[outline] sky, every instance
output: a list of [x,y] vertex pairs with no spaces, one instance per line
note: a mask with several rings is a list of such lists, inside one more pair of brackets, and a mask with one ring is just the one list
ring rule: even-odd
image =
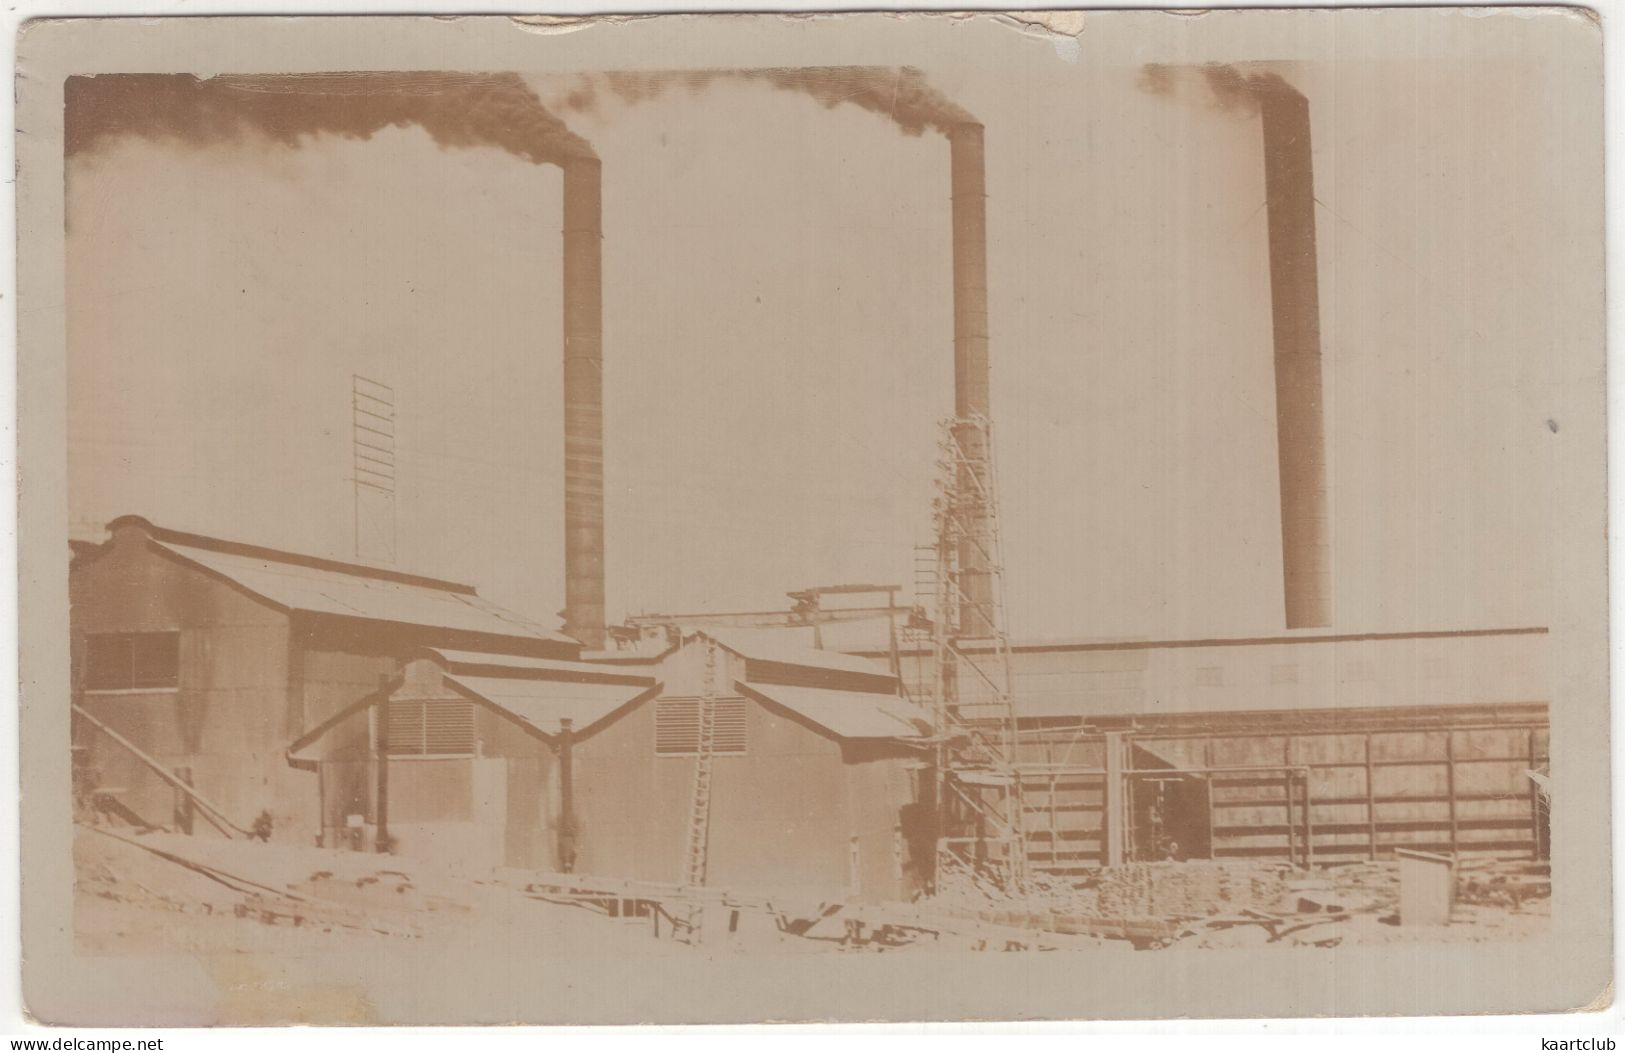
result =
[[[209,146],[123,137],[68,160],[69,516],[81,536],[128,512],[175,527],[344,559],[355,556],[349,445],[351,373],[392,384],[399,400],[398,567],[475,583],[489,598],[547,620],[562,606],[559,172],[489,147],[442,148],[419,128],[389,129],[364,140],[317,137],[293,146],[248,138]],[[929,542],[938,421],[953,407],[947,141],[932,131],[909,137],[882,116],[748,83],[722,82],[562,116],[603,157],[606,518],[609,614],[783,607],[785,590],[849,581],[910,583],[914,545]],[[1016,638],[1238,636],[1282,631],[1280,544],[1261,137],[1256,116],[1217,108],[1198,91],[1163,97],[1143,90],[1138,61],[1033,63],[990,70],[924,67],[928,79],[986,124],[991,362],[1009,628]],[[1425,62],[1277,63],[1310,101],[1313,122],[1332,527],[1334,629],[1353,632],[1544,625],[1552,600],[1546,523],[1553,458],[1550,363],[1589,331],[1560,294],[1577,230],[1594,219],[1568,187],[1549,113],[1562,105],[1537,66],[1444,55]],[[570,80],[520,70],[543,99],[564,99]]]

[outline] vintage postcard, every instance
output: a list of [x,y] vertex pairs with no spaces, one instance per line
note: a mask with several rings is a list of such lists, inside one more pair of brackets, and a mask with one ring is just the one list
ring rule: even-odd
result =
[[18,44],[24,987],[36,1018],[57,1024],[547,1024],[1460,1014],[1579,1010],[1611,999],[1600,28],[1588,11],[1556,8],[501,18],[65,19],[28,24]]

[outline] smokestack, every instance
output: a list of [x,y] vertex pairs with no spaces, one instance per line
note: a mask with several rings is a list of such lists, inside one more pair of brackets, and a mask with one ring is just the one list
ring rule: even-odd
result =
[[1285,607],[1287,628],[1327,627],[1331,622],[1330,560],[1312,156],[1308,100],[1276,75],[1254,78],[1252,84],[1261,114],[1265,165],[1274,346]]
[[592,650],[605,647],[604,502],[602,420],[602,372],[601,163],[594,157],[577,157],[563,161],[563,341],[565,577],[564,631]]
[[[988,447],[987,423],[990,418],[987,281],[985,168],[982,125],[971,121],[953,124],[946,133],[950,146],[953,253],[955,416],[962,422],[955,427],[955,439],[968,460],[985,466]],[[970,638],[992,636],[993,595],[988,556],[991,544],[986,501],[972,496],[975,506],[966,518],[973,525],[959,543],[958,557],[961,587],[960,634]],[[990,483],[984,471],[962,467],[958,488],[963,495],[986,493]]]
[[390,127],[420,127],[442,148],[496,147],[530,164],[557,164],[563,172],[566,631],[593,649],[604,645],[604,571],[601,379],[601,251],[600,164],[591,146],[548,109],[518,73],[338,72],[315,74],[235,75],[201,78],[188,74],[115,74],[68,77],[65,86],[65,152],[70,158],[126,136],[193,146],[232,144],[250,138],[292,149],[320,137],[365,141]]

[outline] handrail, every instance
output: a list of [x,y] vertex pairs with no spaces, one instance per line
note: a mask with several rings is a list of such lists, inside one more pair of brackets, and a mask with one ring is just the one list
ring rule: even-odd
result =
[[202,808],[206,819],[218,828],[223,823],[227,829],[220,831],[230,837],[230,831],[235,831],[245,837],[252,838],[252,833],[232,822],[221,808],[203,796],[177,776],[165,768],[163,764],[143,751],[123,736],[98,719],[77,703],[72,703],[72,710],[129,752],[152,770],[161,778]]

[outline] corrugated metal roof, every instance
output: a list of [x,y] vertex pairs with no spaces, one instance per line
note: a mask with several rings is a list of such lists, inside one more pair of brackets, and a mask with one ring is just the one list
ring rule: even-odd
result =
[[560,734],[562,719],[570,719],[575,731],[579,732],[600,721],[628,703],[655,690],[657,685],[642,686],[564,682],[555,680],[523,679],[447,675],[446,684],[487,702],[547,735]]
[[929,733],[930,727],[922,711],[897,697],[870,693],[806,687],[795,687],[739,681],[735,686],[750,695],[775,703],[798,714],[843,738],[917,738]]
[[721,629],[705,628],[702,632],[726,648],[748,659],[812,668],[879,676],[891,676],[891,670],[882,662],[858,656],[814,648],[797,643],[792,633],[796,630],[754,629]]
[[462,631],[486,633],[573,644],[573,639],[542,627],[471,593],[302,565],[261,556],[219,551],[153,538],[153,544],[231,580],[247,590],[286,609]]
[[[1546,633],[1455,634],[1358,637],[1236,645],[1184,646],[1161,649],[1085,650],[1012,654],[1014,704],[1019,718],[1082,717],[1183,717],[1191,715],[1519,704],[1550,700],[1550,642]],[[904,669],[911,684],[927,690],[932,664],[905,661]]]
[[635,668],[588,662],[571,661],[498,653],[477,652],[434,647],[428,647],[423,650],[437,658],[455,673],[458,666],[468,670],[504,670],[498,675],[526,679],[581,680],[624,683],[648,686],[656,682],[655,677]]

